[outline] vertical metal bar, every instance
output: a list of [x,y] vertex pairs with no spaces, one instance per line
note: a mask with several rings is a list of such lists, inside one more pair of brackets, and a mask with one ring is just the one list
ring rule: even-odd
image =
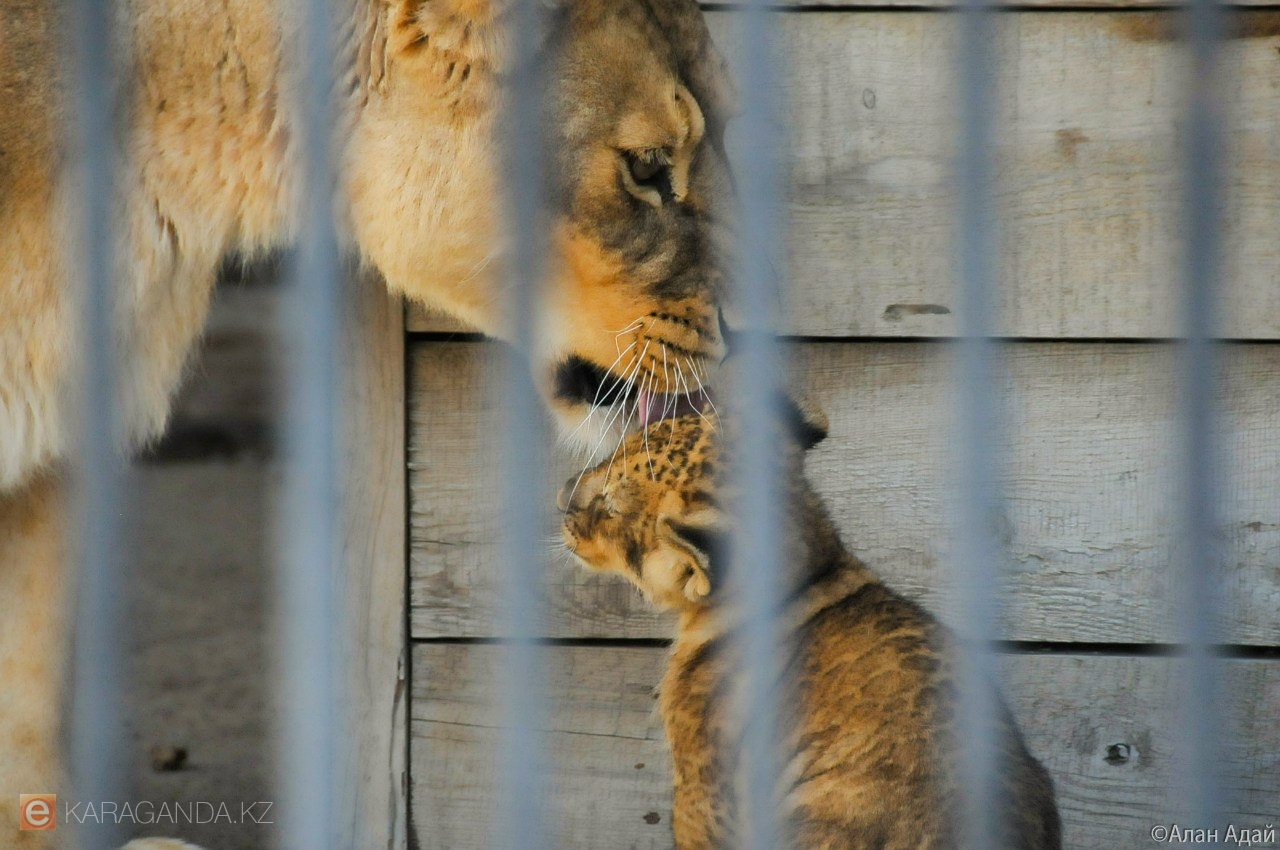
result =
[[778,305],[778,270],[785,252],[780,204],[782,180],[778,77],[767,0],[750,0],[743,14],[742,59],[737,71],[745,97],[740,122],[742,162],[750,165],[738,171],[742,221],[736,271],[736,295],[740,300],[743,325],[740,341],[741,368],[735,374],[750,377],[736,382],[732,390],[740,405],[741,427],[733,450],[739,461],[740,491],[743,495],[733,556],[741,579],[745,629],[739,644],[747,674],[741,714],[746,720],[743,743],[747,797],[740,810],[750,813],[750,831],[744,846],[753,850],[775,850],[789,843],[778,822],[779,741],[784,739],[779,694],[781,663],[779,600],[783,597],[778,502],[781,472],[774,425],[779,419],[774,393],[782,383],[781,359],[773,325]]
[[[125,682],[122,575],[120,507],[123,495],[123,469],[119,453],[121,418],[117,409],[118,359],[114,289],[113,176],[116,155],[118,82],[115,77],[113,30],[114,4],[101,0],[80,0],[71,6],[77,120],[74,132],[82,203],[77,205],[82,253],[67,265],[79,279],[80,317],[84,324],[84,345],[77,427],[77,568],[74,573],[75,603],[70,757],[75,795],[85,801],[119,800],[125,794],[127,774],[122,745],[123,697]],[[83,829],[80,846],[86,850],[104,850],[119,845],[119,826],[108,822]]]
[[963,0],[959,24],[961,29],[959,64],[960,146],[958,161],[959,226],[957,236],[961,296],[957,399],[960,464],[957,494],[957,586],[960,622],[967,633],[961,656],[960,702],[955,744],[959,750],[964,799],[961,846],[972,848],[1002,847],[996,804],[996,706],[992,689],[999,676],[993,646],[999,635],[1000,608],[997,593],[1002,553],[993,526],[999,514],[1000,379],[992,319],[999,310],[996,223],[992,200],[995,63],[996,13],[988,0]]
[[338,398],[341,262],[334,226],[334,35],[331,0],[305,0],[300,33],[292,55],[299,85],[294,105],[299,148],[300,236],[282,328],[288,349],[284,500],[277,544],[280,555],[276,602],[282,639],[279,666],[278,780],[282,798],[280,822],[282,845],[290,850],[337,850],[340,777],[335,776],[343,713],[338,650],[345,620],[337,598],[340,562],[339,532]]
[[503,701],[505,738],[501,759],[501,826],[496,845],[507,850],[550,850],[542,800],[547,768],[540,730],[545,713],[545,657],[538,640],[543,622],[541,516],[536,506],[542,503],[543,457],[542,410],[527,366],[517,358],[533,354],[536,330],[532,318],[536,313],[545,266],[545,224],[542,196],[545,159],[540,130],[540,95],[544,89],[536,40],[542,12],[537,0],[515,0],[511,12],[514,73],[510,77],[510,117],[503,129],[507,183],[512,186],[507,209],[515,233],[510,262],[512,339],[518,357],[508,357],[505,390],[504,467],[508,483],[504,513],[507,521],[503,552],[508,571],[504,578],[504,611],[511,640],[505,648]]
[[1215,544],[1218,531],[1217,443],[1215,439],[1214,398],[1217,370],[1218,287],[1220,275],[1222,189],[1221,110],[1219,106],[1217,49],[1225,31],[1225,15],[1218,0],[1191,0],[1185,17],[1189,26],[1191,54],[1185,158],[1184,222],[1186,229],[1186,270],[1183,299],[1183,339],[1180,345],[1180,386],[1184,492],[1181,620],[1190,653],[1190,667],[1182,697],[1184,727],[1188,750],[1183,761],[1186,815],[1195,828],[1215,829],[1221,809],[1219,786],[1221,689],[1213,656],[1218,637],[1217,602],[1221,557]]

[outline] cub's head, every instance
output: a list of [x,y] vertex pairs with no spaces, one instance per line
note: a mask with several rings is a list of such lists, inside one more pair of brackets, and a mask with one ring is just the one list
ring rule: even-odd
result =
[[[723,132],[736,97],[722,58],[714,48],[695,0],[542,0],[546,27],[536,37],[544,82],[542,114],[550,247],[545,294],[534,321],[538,345],[530,354],[542,394],[561,425],[580,445],[613,447],[623,431],[646,423],[650,410],[686,411],[725,353],[721,322],[729,238],[724,218],[732,193],[723,148]],[[370,21],[356,52],[360,107],[347,162],[353,228],[361,250],[394,288],[502,338],[513,326],[503,268],[510,237],[506,200],[512,187],[501,169],[502,118],[507,107],[506,82],[529,69],[512,68],[507,0],[372,0]]]
[[[732,434],[724,435],[718,416],[695,415],[657,421],[642,432],[629,435],[613,458],[565,482],[556,504],[564,513],[561,536],[569,552],[587,568],[620,574],[633,583],[653,604],[664,610],[687,610],[707,604],[721,583],[729,538],[734,524],[733,465],[725,444],[732,445]],[[782,488],[790,497],[796,487],[804,488],[801,453],[826,437],[826,419],[821,413],[788,403],[783,410],[786,433],[778,433],[778,450],[783,456],[782,473],[791,479]]]

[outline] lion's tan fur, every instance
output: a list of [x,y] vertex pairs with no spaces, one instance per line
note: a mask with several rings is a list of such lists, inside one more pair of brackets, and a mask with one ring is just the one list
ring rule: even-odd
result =
[[[288,57],[302,24],[298,0],[122,0],[114,6],[122,71],[123,132],[115,147],[113,214],[122,449],[158,436],[210,305],[217,268],[227,255],[251,255],[290,242],[298,225],[295,162],[298,143]],[[537,319],[542,344],[532,354],[540,386],[553,402],[553,367],[574,355],[608,370],[622,327],[681,348],[689,364],[718,360],[720,277],[714,270],[712,199],[727,183],[719,150],[694,150],[731,97],[693,0],[559,0],[556,60],[550,64],[554,201],[549,286]],[[54,780],[56,682],[60,682],[64,569],[61,552],[62,459],[73,449],[69,419],[84,347],[72,284],[81,255],[75,214],[83,198],[69,144],[74,111],[60,8],[53,0],[0,0],[0,670],[0,843],[11,842],[15,794]],[[499,336],[506,335],[502,183],[494,140],[507,64],[505,0],[334,0],[341,14],[338,229],[350,248],[382,273],[391,288]],[[673,198],[635,202],[644,192],[621,188],[622,151],[636,144],[663,148],[671,159]],[[655,345],[642,367],[652,391],[678,390]],[[553,404],[562,416],[581,414],[579,401]]]

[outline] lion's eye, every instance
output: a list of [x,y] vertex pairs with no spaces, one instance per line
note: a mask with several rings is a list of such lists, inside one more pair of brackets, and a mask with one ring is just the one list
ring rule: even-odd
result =
[[629,175],[639,189],[656,191],[663,202],[670,200],[672,193],[670,165],[661,151],[646,151],[644,152],[628,152],[624,154]]
[[633,179],[642,184],[650,182],[665,170],[665,165],[655,160],[649,160],[632,156],[630,163],[630,169]]

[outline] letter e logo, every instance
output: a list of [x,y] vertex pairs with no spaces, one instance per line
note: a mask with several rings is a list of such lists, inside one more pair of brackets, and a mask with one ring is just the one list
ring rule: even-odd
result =
[[56,795],[50,794],[22,794],[20,798],[19,807],[20,821],[19,826],[21,830],[48,831],[55,830],[57,826],[56,813]]

